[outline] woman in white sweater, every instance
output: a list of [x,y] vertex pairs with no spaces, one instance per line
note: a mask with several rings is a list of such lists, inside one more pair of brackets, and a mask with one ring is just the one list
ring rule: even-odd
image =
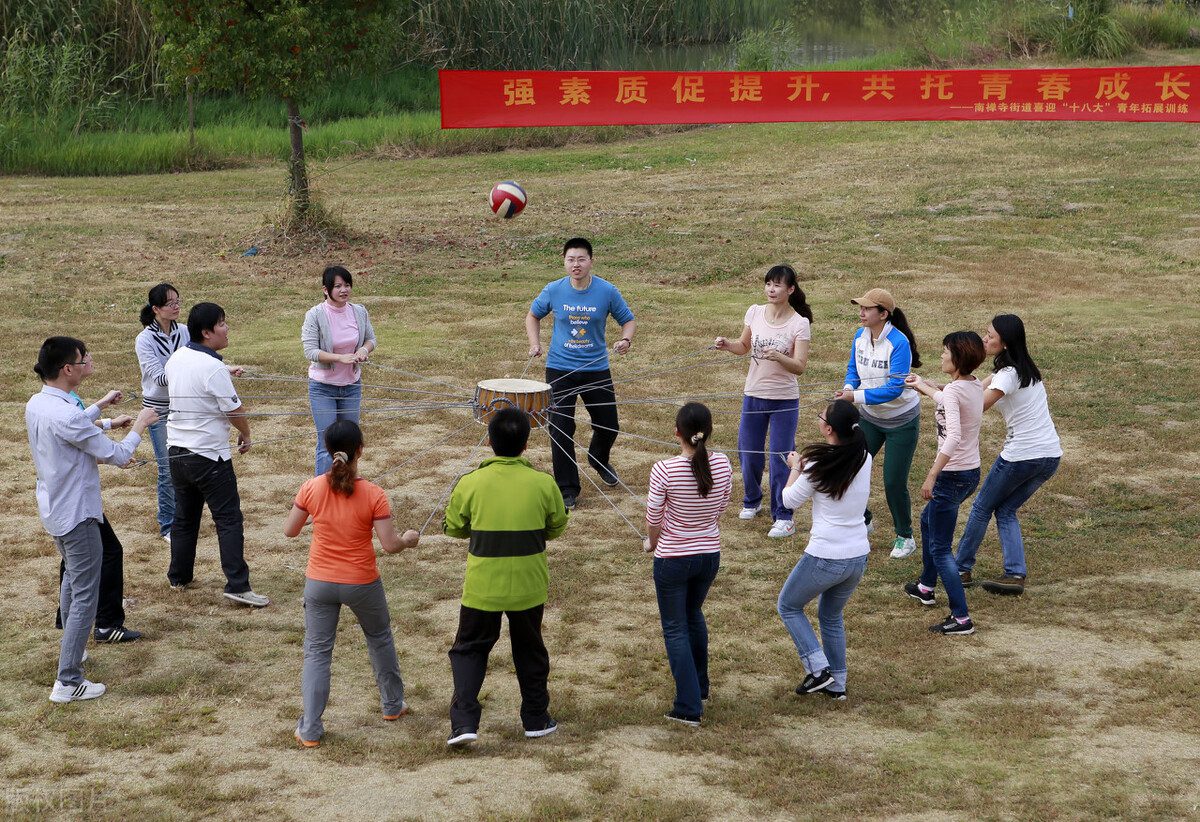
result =
[[[872,460],[868,452],[857,408],[847,400],[834,400],[818,416],[820,430],[825,442],[808,445],[801,453],[791,452],[787,459],[791,471],[783,495],[784,504],[795,510],[810,498],[813,502],[812,527],[806,551],[787,579],[779,595],[777,609],[794,642],[807,675],[795,690],[802,695],[821,692],[840,701],[846,698],[847,667],[845,635],[842,612],[865,571],[870,548],[863,513],[868,500]],[[820,642],[803,611],[806,604],[819,597],[817,611],[821,634]]]
[[161,283],[149,290],[148,301],[141,311],[140,319],[143,329],[135,338],[135,349],[141,374],[141,390],[144,407],[154,409],[158,414],[158,421],[149,427],[148,431],[157,463],[157,495],[158,509],[157,520],[162,538],[168,542],[175,511],[174,489],[171,481],[166,431],[169,401],[165,364],[172,354],[190,341],[187,325],[178,323],[180,312],[179,292],[169,283]]

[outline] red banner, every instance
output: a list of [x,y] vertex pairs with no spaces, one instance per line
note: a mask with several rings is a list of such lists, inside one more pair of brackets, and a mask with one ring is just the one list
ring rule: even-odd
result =
[[830,121],[911,120],[1058,120],[1200,122],[1200,77],[1200,66],[1139,66],[1102,68],[787,72],[720,72],[606,71],[584,72],[519,71],[440,71],[442,128]]

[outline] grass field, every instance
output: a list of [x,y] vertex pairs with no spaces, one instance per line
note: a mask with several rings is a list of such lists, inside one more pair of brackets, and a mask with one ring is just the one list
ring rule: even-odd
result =
[[[1193,125],[983,124],[810,125],[709,128],[619,144],[397,161],[369,159],[315,177],[323,201],[356,233],[354,239],[307,251],[262,241],[281,206],[282,169],[274,165],[184,175],[0,180],[0,263],[8,284],[0,374],[7,446],[0,453],[0,483],[9,512],[0,522],[6,628],[0,641],[0,797],[6,817],[164,818],[1131,819],[1194,818],[1200,811],[1200,656],[1195,593],[1200,586],[1200,444],[1193,398],[1200,385],[1193,292],[1200,269],[1200,134]],[[1022,599],[969,592],[976,636],[938,639],[925,630],[941,612],[920,608],[900,592],[918,562],[888,560],[889,533],[878,533],[868,572],[847,610],[851,700],[843,704],[791,694],[802,672],[773,603],[804,542],[767,540],[765,523],[725,518],[723,567],[708,601],[714,693],[701,731],[666,726],[671,692],[648,565],[631,530],[592,489],[550,552],[552,587],[546,624],[557,735],[537,742],[521,738],[510,657],[502,642],[492,659],[480,745],[466,753],[446,750],[449,663],[465,544],[428,533],[414,551],[381,559],[412,716],[384,724],[362,642],[351,616],[342,620],[323,747],[306,752],[295,745],[306,541],[281,537],[282,517],[311,464],[312,438],[303,382],[244,381],[239,387],[254,410],[255,449],[237,460],[253,585],[275,603],[254,613],[225,604],[212,526],[203,529],[195,590],[179,595],[165,585],[166,549],[155,528],[151,471],[102,468],[107,513],[125,542],[129,625],[148,633],[137,645],[92,648],[88,674],[111,689],[101,701],[55,708],[45,699],[54,676],[56,551],[37,520],[21,404],[38,388],[30,370],[42,337],[69,332],[88,341],[98,366],[84,396],[138,385],[132,342],[147,287],[169,279],[188,303],[208,298],[226,307],[232,330],[228,358],[264,375],[304,375],[297,332],[324,263],[347,263],[381,339],[366,395],[381,409],[409,388],[446,389],[394,369],[450,383],[464,400],[475,382],[525,368],[524,314],[531,295],[562,271],[557,247],[574,233],[595,239],[597,273],[618,283],[639,317],[635,350],[614,367],[624,424],[614,463],[639,495],[652,461],[668,455],[673,406],[636,401],[706,396],[718,416],[715,446],[733,448],[745,361],[702,350],[717,334],[735,334],[769,264],[789,260],[803,272],[816,319],[799,439],[812,441],[821,400],[839,385],[856,316],[847,300],[874,285],[890,287],[911,320],[930,364],[946,331],[983,327],[995,312],[1024,316],[1066,452],[1060,473],[1023,510],[1031,583]],[[384,480],[401,526],[421,528],[458,469],[479,459],[479,431],[461,411],[404,415],[380,410],[366,419],[368,478],[432,448]],[[512,222],[489,220],[483,197],[494,180],[519,179],[532,195],[527,212]],[[912,491],[933,456],[932,416],[927,406]],[[996,456],[1004,426],[989,412],[982,441],[985,466]],[[982,574],[1000,572],[994,529],[979,554]],[[619,510],[640,524],[640,499],[621,493]],[[530,457],[548,469],[547,440],[535,434]]]

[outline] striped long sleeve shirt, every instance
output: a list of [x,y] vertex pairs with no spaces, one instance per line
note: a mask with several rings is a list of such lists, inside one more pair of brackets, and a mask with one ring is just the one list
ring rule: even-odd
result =
[[142,378],[143,406],[156,409],[163,418],[168,410],[169,400],[165,364],[172,354],[191,340],[187,327],[176,322],[172,322],[170,334],[164,334],[156,323],[144,328],[135,339],[135,350],[138,360]]
[[661,558],[679,557],[720,551],[719,519],[729,502],[732,486],[732,469],[728,457],[721,453],[709,452],[709,462],[714,484],[706,497],[700,496],[689,458],[681,455],[657,462],[651,469],[647,502],[647,523],[662,526],[654,556]]

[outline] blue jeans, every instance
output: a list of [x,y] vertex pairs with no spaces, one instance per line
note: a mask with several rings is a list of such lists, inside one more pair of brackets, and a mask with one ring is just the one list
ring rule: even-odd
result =
[[315,475],[320,476],[329,470],[332,460],[325,447],[324,438],[326,429],[336,421],[341,420],[359,422],[362,391],[361,381],[345,386],[336,386],[309,379],[309,396],[312,413],[317,433],[315,453]]
[[171,478],[167,441],[167,421],[165,414],[160,417],[159,421],[150,426],[148,430],[157,466],[157,496],[158,510],[157,519],[160,529],[160,535],[166,535],[170,533],[175,511],[175,502],[174,489]]
[[676,683],[676,694],[673,709],[676,713],[697,719],[703,714],[702,700],[708,696],[709,688],[708,666],[708,631],[701,608],[720,566],[720,552],[714,552],[685,557],[654,558],[653,573],[665,645],[671,671]]
[[1010,462],[998,456],[984,481],[971,509],[965,529],[958,545],[956,559],[959,571],[969,571],[973,568],[977,551],[985,534],[991,517],[995,515],[1005,574],[1022,577],[1027,576],[1022,535],[1016,512],[1033,494],[1037,489],[1054,475],[1061,461],[1061,457],[1050,457]]
[[953,538],[960,506],[979,486],[980,469],[940,472],[935,482],[931,498],[920,515],[923,568],[919,583],[933,589],[940,575],[948,598],[952,615],[961,618],[968,617],[968,608],[964,589],[958,574],[958,567],[953,554]]
[[[805,553],[790,574],[778,597],[777,609],[794,642],[806,673],[816,673],[829,668],[838,690],[845,691],[847,679],[846,644],[842,612],[866,569],[868,555],[846,559],[819,558]],[[821,634],[820,643],[804,613],[804,606],[819,595],[817,610]]]
[[744,395],[738,435],[739,458],[744,488],[743,507],[756,508],[762,500],[761,482],[765,464],[764,447],[769,436],[769,480],[771,491],[771,510],[773,519],[792,521],[794,512],[782,504],[782,495],[789,473],[785,460],[787,453],[795,449],[795,441],[798,419],[798,400],[771,400]]

